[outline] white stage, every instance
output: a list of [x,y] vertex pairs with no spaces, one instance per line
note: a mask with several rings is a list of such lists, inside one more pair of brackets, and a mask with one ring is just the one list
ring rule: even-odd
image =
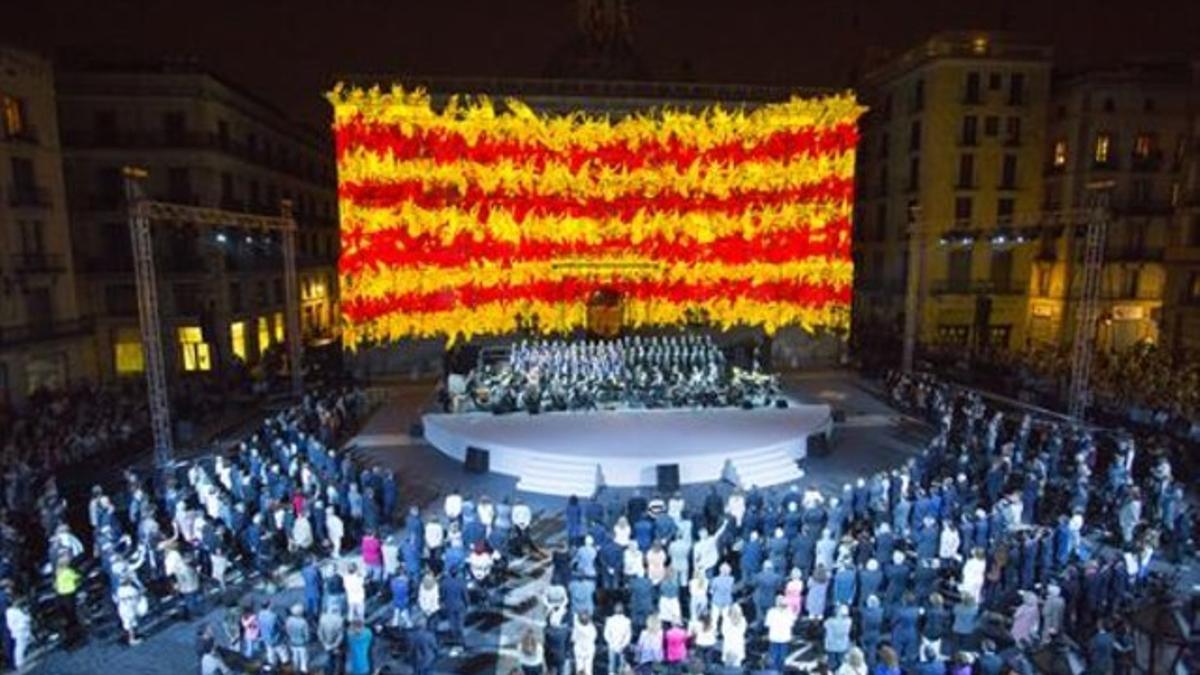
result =
[[659,464],[679,464],[680,483],[689,484],[729,479],[741,485],[763,487],[789,482],[802,476],[795,463],[806,456],[809,436],[832,433],[832,414],[829,405],[792,404],[787,408],[736,409],[732,408],[595,411],[494,415],[490,413],[426,414],[423,418],[425,438],[443,453],[463,462],[469,445],[489,452],[489,470],[518,478],[518,489],[547,494],[588,496],[602,485],[621,487],[654,486]]

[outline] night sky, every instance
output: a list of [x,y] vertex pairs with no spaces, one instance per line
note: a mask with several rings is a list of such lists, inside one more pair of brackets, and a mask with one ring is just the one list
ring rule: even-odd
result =
[[[406,73],[436,75],[541,76],[554,53],[570,40],[576,28],[575,0],[439,0],[425,3],[375,0],[162,0],[16,0],[5,7],[0,40],[60,58],[79,58],[98,53],[114,60],[187,55],[314,125],[325,125],[329,112],[320,95],[340,73]],[[1011,29],[1055,45],[1060,66],[1070,69],[1133,58],[1200,57],[1200,2],[1157,0],[1117,2],[1110,0],[933,0],[926,2],[759,0],[633,0],[634,46],[652,79],[692,79],[703,81],[847,87],[867,48],[901,49],[937,30],[966,28]]]

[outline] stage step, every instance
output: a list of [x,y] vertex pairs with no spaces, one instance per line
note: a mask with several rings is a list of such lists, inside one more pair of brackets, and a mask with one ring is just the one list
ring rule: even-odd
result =
[[517,485],[518,490],[561,496],[575,496],[586,498],[594,494],[599,485],[599,467],[594,463],[546,456],[542,461],[529,463],[521,468]]
[[800,479],[804,473],[797,467],[795,459],[787,452],[783,450],[745,458],[734,458],[730,460],[739,485],[746,489],[752,486],[767,487],[791,482]]

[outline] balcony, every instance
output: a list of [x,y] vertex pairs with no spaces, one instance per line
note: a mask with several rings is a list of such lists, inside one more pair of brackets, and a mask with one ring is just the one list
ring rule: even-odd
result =
[[1163,260],[1165,252],[1164,246],[1132,245],[1109,248],[1105,253],[1105,257],[1108,262],[1157,262]]
[[1004,281],[986,280],[945,279],[931,283],[931,294],[936,295],[1021,295],[1025,294],[1028,284],[1010,280]]
[[49,192],[41,187],[29,185],[13,185],[9,187],[8,202],[11,207],[20,208],[48,208],[51,204]]
[[62,272],[65,268],[65,256],[58,254],[36,253],[22,253],[12,256],[13,266],[18,273],[33,274],[48,274]]
[[6,142],[30,144],[36,144],[40,141],[36,126],[26,125],[21,129],[12,133],[4,133],[0,138]]
[[1134,154],[1131,158],[1131,171],[1146,173],[1151,173],[1160,171],[1163,163],[1162,152],[1157,150],[1144,155],[1140,155]]
[[65,338],[87,334],[92,331],[93,323],[89,317],[66,321],[42,321],[11,327],[0,327],[0,345],[8,347],[34,342]]

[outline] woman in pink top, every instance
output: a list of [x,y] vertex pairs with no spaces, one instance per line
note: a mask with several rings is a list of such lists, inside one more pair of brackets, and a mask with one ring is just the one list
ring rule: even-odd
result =
[[685,663],[688,658],[688,644],[689,633],[676,621],[666,632],[664,637],[665,645],[665,661],[670,664],[678,664]]
[[368,531],[363,537],[361,543],[361,548],[363,563],[367,570],[367,575],[370,580],[375,581],[382,581],[384,577],[383,566],[383,557],[381,541],[373,531]]

